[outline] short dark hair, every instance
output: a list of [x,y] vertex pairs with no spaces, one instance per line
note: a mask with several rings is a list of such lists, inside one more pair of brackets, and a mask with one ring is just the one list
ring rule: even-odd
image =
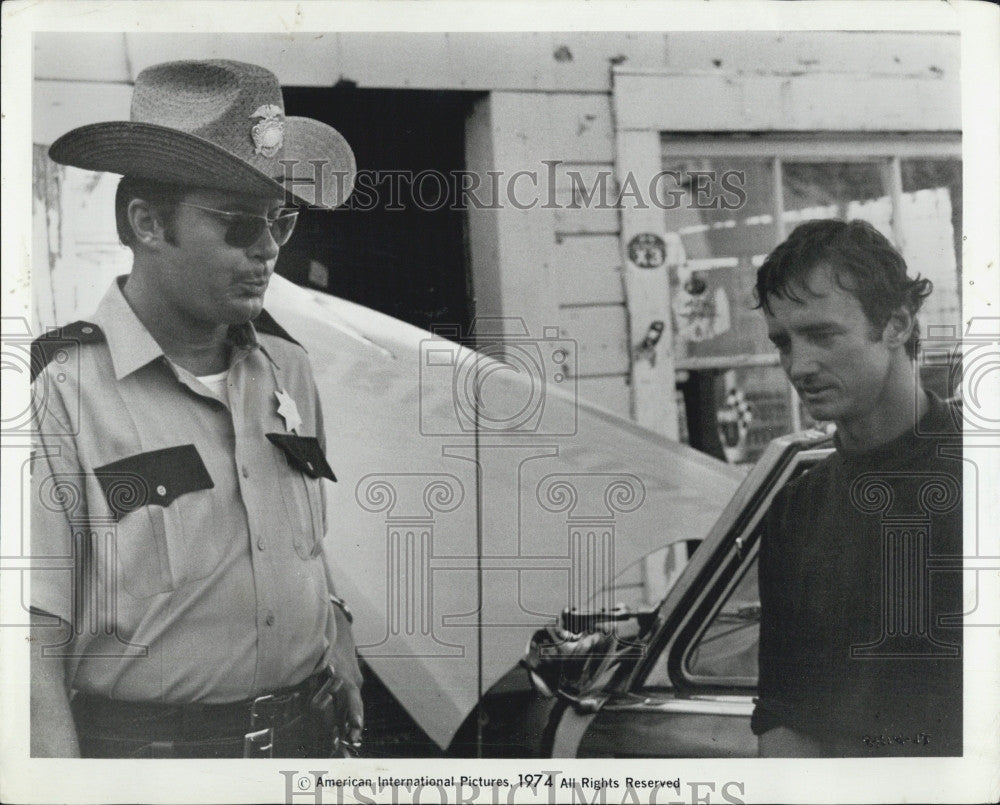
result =
[[[933,288],[931,281],[923,277],[909,278],[905,261],[897,249],[870,223],[860,220],[846,222],[832,219],[806,221],[796,227],[787,239],[772,251],[758,270],[756,284],[756,307],[771,313],[768,296],[802,301],[795,288],[808,288],[806,281],[809,273],[821,263],[830,267],[839,286],[857,298],[873,330],[881,333],[895,311],[904,307],[914,317]],[[915,321],[913,331],[905,346],[908,358],[915,359],[919,340],[919,326]]]
[[131,201],[138,198],[148,202],[160,217],[165,229],[165,239],[172,244],[176,243],[175,217],[177,204],[194,188],[124,175],[117,186],[115,208],[118,237],[121,243],[130,248],[134,248],[137,243],[137,239],[128,217],[128,208]]

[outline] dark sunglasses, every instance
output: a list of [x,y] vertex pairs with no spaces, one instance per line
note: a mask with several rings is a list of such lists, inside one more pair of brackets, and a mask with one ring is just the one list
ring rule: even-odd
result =
[[265,230],[269,230],[271,236],[278,246],[284,245],[289,239],[294,229],[298,214],[297,210],[283,210],[276,217],[271,217],[241,212],[224,211],[187,202],[177,202],[181,205],[195,208],[214,215],[225,221],[227,226],[224,239],[228,245],[239,248],[246,248],[257,242]]

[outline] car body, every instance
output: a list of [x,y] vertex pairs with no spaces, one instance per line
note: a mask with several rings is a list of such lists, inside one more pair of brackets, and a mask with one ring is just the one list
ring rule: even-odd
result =
[[[709,532],[745,476],[739,469],[593,405],[577,392],[569,341],[545,334],[533,339],[522,321],[507,322],[514,334],[477,337],[477,351],[379,313],[274,277],[267,301],[269,311],[309,353],[326,420],[327,454],[338,480],[326,485],[327,549],[337,592],[354,610],[354,638],[368,670],[366,752],[380,756],[399,756],[429,749],[484,753],[480,702],[517,662],[529,639],[569,607],[614,606],[624,594],[634,604],[652,608],[669,587],[664,577],[642,584],[643,560],[667,542],[680,546]],[[514,682],[524,687],[523,671]]]
[[[648,612],[568,613],[563,620],[576,635],[560,646],[552,631],[535,635],[524,668],[513,670],[484,697],[477,719],[479,753],[485,756],[532,757],[673,757],[696,758],[756,756],[757,742],[749,727],[757,681],[757,646],[760,613],[756,567],[761,520],[779,488],[831,452],[832,440],[828,433],[813,431],[776,438],[758,461],[659,605]],[[573,654],[574,643],[584,641],[577,629],[590,617],[590,634],[602,636],[586,652]],[[452,751],[466,755],[475,741],[468,727]]]

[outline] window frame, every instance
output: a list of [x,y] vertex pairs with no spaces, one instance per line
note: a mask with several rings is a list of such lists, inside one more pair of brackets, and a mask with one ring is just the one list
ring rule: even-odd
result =
[[[784,216],[783,162],[848,162],[874,164],[879,167],[883,185],[890,197],[893,213],[891,219],[893,245],[903,253],[906,246],[898,214],[903,194],[902,161],[912,159],[955,159],[962,163],[962,136],[960,132],[883,132],[876,134],[841,132],[792,133],[782,132],[722,134],[660,131],[660,156],[661,166],[669,159],[770,159],[772,199],[771,214],[774,223],[775,241],[771,249],[784,241],[788,234]],[[723,370],[780,365],[777,352],[703,358],[675,358],[674,372],[697,370]],[[786,381],[792,433],[802,429],[801,403],[792,385]],[[666,210],[664,221],[666,231],[670,233],[670,211]]]
[[[750,504],[742,511],[737,513],[724,538],[708,538],[695,555],[699,562],[692,562],[691,572],[677,582],[678,599],[669,594],[660,607],[666,611],[657,617],[660,627],[647,643],[647,654],[630,675],[627,684],[628,690],[641,695],[658,695],[681,692],[692,695],[749,694],[757,687],[757,679],[715,676],[694,676],[687,671],[691,651],[757,557],[759,547],[756,533],[773,499],[787,482],[832,453],[833,449],[826,434],[816,431],[795,437],[784,437],[775,441],[758,463],[764,464],[758,477],[749,476],[734,498]],[[648,685],[649,675],[664,663],[671,685]],[[697,556],[703,549],[714,554]],[[679,618],[669,617],[680,609]]]

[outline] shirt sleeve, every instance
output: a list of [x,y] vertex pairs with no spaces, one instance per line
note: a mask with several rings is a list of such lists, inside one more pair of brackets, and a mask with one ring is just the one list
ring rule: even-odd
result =
[[[55,383],[49,381],[48,388],[54,393],[32,396],[43,401],[34,410],[35,426],[30,485],[30,539],[32,562],[30,600],[32,609],[57,616],[68,623],[73,623],[74,586],[81,577],[81,558],[77,549],[72,524],[74,520],[85,521],[87,514],[85,478],[79,465],[72,423],[62,399],[54,389]],[[47,378],[41,377],[35,383],[44,383]]]

